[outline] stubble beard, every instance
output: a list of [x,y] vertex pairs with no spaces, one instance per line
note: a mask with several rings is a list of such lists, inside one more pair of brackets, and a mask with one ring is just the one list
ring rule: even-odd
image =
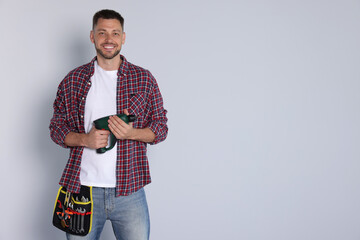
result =
[[112,59],[117,56],[120,52],[121,48],[120,49],[115,51],[114,54],[110,55],[106,55],[101,49],[97,47],[97,44],[95,40],[94,41],[94,45],[97,53],[105,59],[109,59],[108,60]]
[[110,55],[106,55],[102,50],[96,47],[95,47],[98,54],[102,56],[104,58],[109,60],[112,59],[117,56],[120,52],[120,50],[115,51],[114,54]]

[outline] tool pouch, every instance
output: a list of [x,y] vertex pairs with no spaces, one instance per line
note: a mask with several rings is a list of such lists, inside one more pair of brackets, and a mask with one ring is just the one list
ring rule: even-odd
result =
[[92,187],[85,186],[81,186],[81,189],[79,193],[71,193],[67,191],[65,187],[60,187],[57,196],[55,203],[53,215],[53,225],[58,228],[70,234],[84,236],[88,234],[91,230],[93,210]]

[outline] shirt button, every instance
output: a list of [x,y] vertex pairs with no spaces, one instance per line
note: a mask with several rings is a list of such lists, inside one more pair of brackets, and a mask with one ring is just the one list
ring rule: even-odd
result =
[[82,101],[83,100],[86,98],[82,97]]
[[79,116],[82,118],[85,116],[81,115]]
[[88,82],[88,85],[91,85],[91,82]]

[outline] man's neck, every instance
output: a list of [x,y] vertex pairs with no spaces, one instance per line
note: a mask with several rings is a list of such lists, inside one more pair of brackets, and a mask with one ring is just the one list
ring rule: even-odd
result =
[[112,59],[106,59],[101,56],[97,56],[97,61],[99,66],[103,69],[107,71],[109,71],[118,70],[122,62],[121,57],[120,59],[120,54],[118,55]]

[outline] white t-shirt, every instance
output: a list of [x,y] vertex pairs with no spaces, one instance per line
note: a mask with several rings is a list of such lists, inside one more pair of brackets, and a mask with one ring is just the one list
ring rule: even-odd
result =
[[[92,84],[87,96],[85,106],[85,113],[84,120],[86,133],[90,132],[90,131],[93,126],[93,120],[107,116],[116,114],[116,99],[117,77],[117,70],[111,71],[106,71],[99,66],[95,60],[94,67],[94,73],[91,79]],[[112,149],[101,154],[97,153],[95,149],[84,148],[82,156],[80,176],[80,181],[82,185],[101,187],[116,187],[116,159],[117,143]]]

